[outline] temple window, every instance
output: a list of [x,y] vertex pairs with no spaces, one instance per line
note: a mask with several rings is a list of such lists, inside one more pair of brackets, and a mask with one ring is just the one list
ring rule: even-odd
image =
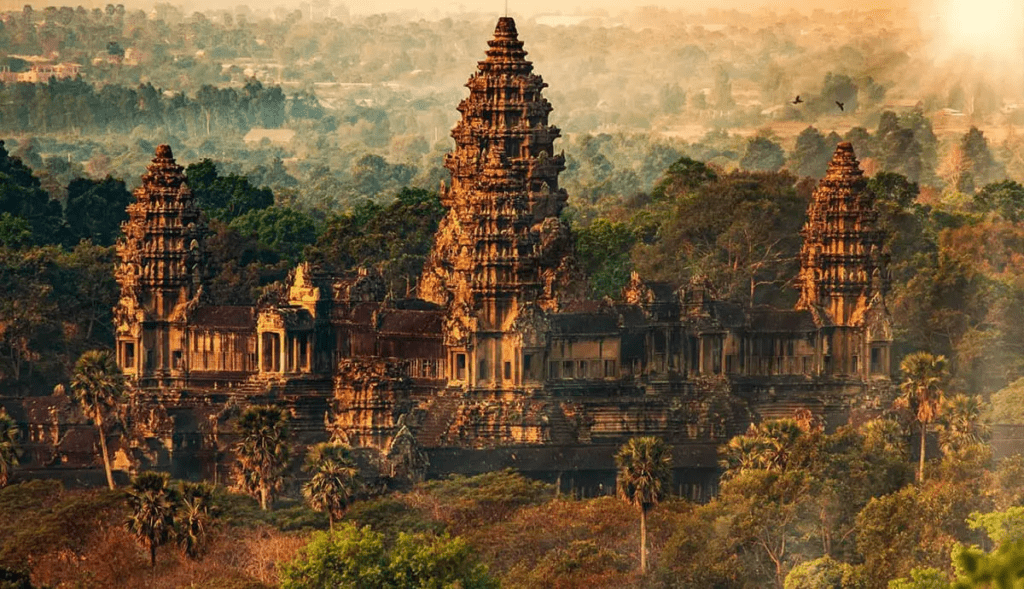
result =
[[874,374],[882,373],[882,349],[878,346],[872,346],[870,353],[870,372]]
[[466,376],[466,369],[467,363],[465,354],[456,354],[456,380],[465,380]]
[[511,362],[506,361],[504,364],[504,379],[511,380],[512,376],[512,367]]
[[133,370],[135,365],[135,345],[131,342],[125,342],[123,345],[123,365],[125,368]]

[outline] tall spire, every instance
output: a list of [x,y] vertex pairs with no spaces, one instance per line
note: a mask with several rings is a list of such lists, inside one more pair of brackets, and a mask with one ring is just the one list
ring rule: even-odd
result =
[[123,226],[124,235],[116,247],[121,261],[117,273],[117,279],[122,289],[122,298],[133,297],[155,318],[169,315],[177,305],[196,296],[201,276],[200,262],[205,229],[192,193],[187,185],[182,166],[175,162],[171,148],[167,145],[160,145],[156,150],[155,156],[142,178],[142,186],[134,190],[135,202],[127,207],[129,219]]
[[853,325],[874,295],[884,293],[888,284],[887,258],[881,250],[884,235],[876,227],[877,213],[874,207],[874,197],[866,188],[866,181],[860,168],[851,143],[843,142],[838,145],[827,171],[814,193],[808,211],[808,219],[802,231],[804,242],[801,252],[801,270],[798,284],[802,294],[797,307],[825,311],[834,325]]
[[[546,84],[533,70],[511,17],[500,17],[485,56],[466,85],[471,93],[458,107],[463,116],[451,133],[457,146],[444,162],[452,175],[451,187],[442,186],[441,199],[449,211],[441,226],[420,284],[420,297],[443,304],[452,303],[459,291],[473,300],[464,301],[471,307],[478,307],[484,299],[515,299],[519,304],[528,301],[551,307],[557,306],[558,288],[566,282],[567,260],[573,256],[567,227],[558,219],[568,195],[558,184],[558,175],[565,168],[563,155],[555,155],[553,143],[561,131],[547,122],[552,107],[541,93]],[[516,304],[497,306],[514,311]],[[484,323],[501,322],[496,316]]]

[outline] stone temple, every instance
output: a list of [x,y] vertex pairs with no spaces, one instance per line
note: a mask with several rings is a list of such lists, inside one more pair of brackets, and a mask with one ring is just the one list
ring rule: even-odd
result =
[[117,454],[128,468],[164,468],[178,476],[222,479],[230,474],[230,419],[244,405],[278,403],[290,409],[300,444],[335,438],[361,449],[386,476],[415,478],[513,467],[535,476],[583,488],[614,487],[614,451],[632,435],[656,435],[673,445],[678,490],[697,499],[714,490],[718,446],[756,421],[810,412],[831,429],[886,395],[890,388],[892,325],[885,304],[888,275],[872,200],[850,144],[840,143],[808,210],[799,278],[800,300],[795,310],[752,308],[716,298],[706,285],[650,282],[635,274],[618,301],[587,301],[570,234],[560,215],[569,195],[558,184],[566,159],[554,150],[560,130],[548,123],[551,106],[542,94],[546,84],[533,70],[511,18],[500,18],[486,54],[467,84],[469,95],[457,108],[463,116],[452,132],[456,148],[444,160],[452,181],[440,190],[446,212],[413,299],[393,300],[373,271],[334,276],[304,263],[293,270],[280,296],[253,307],[221,306],[205,297],[204,221],[169,146],[160,146],[135,196],[118,250],[121,297],[115,311],[118,362],[142,391],[132,439]]

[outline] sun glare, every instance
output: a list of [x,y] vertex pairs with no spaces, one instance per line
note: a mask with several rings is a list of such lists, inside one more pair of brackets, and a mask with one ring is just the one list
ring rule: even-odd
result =
[[1024,51],[1024,0],[941,0],[937,3],[940,10],[939,16],[944,26],[945,39],[954,49],[967,50],[975,53],[1019,59]]

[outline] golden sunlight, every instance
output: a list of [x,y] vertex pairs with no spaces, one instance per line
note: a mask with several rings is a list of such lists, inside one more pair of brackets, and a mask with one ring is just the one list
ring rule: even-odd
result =
[[1007,57],[1013,59],[1019,59],[1024,48],[1024,4],[1019,0],[938,0],[938,4],[940,18],[944,25],[945,40],[951,45],[951,49],[966,50],[976,54]]

